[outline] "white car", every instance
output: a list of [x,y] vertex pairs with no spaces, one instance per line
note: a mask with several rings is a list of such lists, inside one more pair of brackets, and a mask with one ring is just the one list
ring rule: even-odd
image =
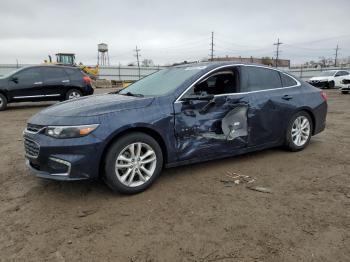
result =
[[319,76],[310,78],[307,82],[314,86],[321,88],[325,88],[342,87],[342,83],[341,83],[344,78],[348,78],[350,74],[349,72],[342,70],[328,70],[330,71],[325,71],[320,74]]
[[350,74],[348,77],[344,78],[341,82],[340,87],[341,93],[346,94],[350,92]]

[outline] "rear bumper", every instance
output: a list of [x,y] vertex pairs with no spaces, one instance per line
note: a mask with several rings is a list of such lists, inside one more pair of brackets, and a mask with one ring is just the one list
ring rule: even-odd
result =
[[313,112],[315,117],[315,126],[314,128],[313,135],[315,135],[323,131],[326,127],[326,119],[327,115],[328,105],[326,101],[323,102],[323,103],[316,108],[315,108]]
[[84,89],[84,95],[90,95],[94,94],[94,87],[93,89],[92,85],[87,85]]

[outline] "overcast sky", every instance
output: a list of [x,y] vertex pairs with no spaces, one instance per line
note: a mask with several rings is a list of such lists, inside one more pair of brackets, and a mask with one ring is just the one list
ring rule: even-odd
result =
[[288,58],[295,64],[308,60],[317,60],[320,56],[333,57],[335,47],[338,43],[341,49],[339,53],[341,58],[350,56],[350,0],[344,0],[295,0],[291,1],[281,0],[215,0],[178,0],[174,1],[158,0],[98,1],[93,0],[85,1],[61,0],[57,1],[45,0],[0,0],[0,63],[16,63],[16,59],[21,63],[39,63],[46,59],[48,54],[54,54],[58,52],[76,52],[77,60],[87,64],[96,64],[97,44],[102,41],[108,44],[111,64],[135,62],[134,51],[136,44],[141,50],[141,59],[152,59],[155,64],[171,63],[187,60],[199,60],[208,56],[210,45],[210,34],[214,30],[215,56],[229,55],[240,56],[273,56],[275,48],[273,44],[279,38],[284,43],[281,47],[281,58]]

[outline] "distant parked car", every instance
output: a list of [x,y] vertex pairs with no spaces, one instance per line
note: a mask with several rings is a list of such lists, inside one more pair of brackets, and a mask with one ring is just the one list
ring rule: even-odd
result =
[[345,77],[349,76],[349,72],[342,70],[328,70],[330,71],[326,71],[322,72],[320,76],[310,78],[307,82],[316,87],[323,88],[330,88],[339,87],[341,86],[341,82]]
[[286,73],[268,67],[225,63],[204,63],[169,68],[150,75],[136,82],[119,92],[82,98],[57,104],[42,111],[29,119],[24,134],[24,140],[27,166],[38,177],[60,180],[72,180],[95,179],[102,177],[113,190],[128,194],[141,192],[150,186],[159,175],[164,166],[168,167],[221,158],[283,145],[294,151],[303,150],[308,144],[312,136],[325,129],[327,109],[326,96],[324,92]]
[[92,86],[90,77],[84,74],[79,68],[62,66],[48,65],[40,65],[21,68],[7,76],[0,78],[0,111],[6,109],[8,103],[16,102],[41,101],[61,101],[76,98],[87,95],[91,95],[94,91]]
[[340,88],[342,94],[348,94],[350,91],[350,76],[346,78],[341,81]]

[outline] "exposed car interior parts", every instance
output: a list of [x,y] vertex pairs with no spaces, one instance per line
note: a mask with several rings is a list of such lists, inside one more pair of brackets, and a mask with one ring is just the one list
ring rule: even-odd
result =
[[228,112],[221,122],[221,128],[220,132],[211,132],[203,133],[202,136],[208,138],[226,140],[232,140],[238,137],[246,136],[248,135],[247,126],[247,119],[248,105],[243,105],[239,106]]

